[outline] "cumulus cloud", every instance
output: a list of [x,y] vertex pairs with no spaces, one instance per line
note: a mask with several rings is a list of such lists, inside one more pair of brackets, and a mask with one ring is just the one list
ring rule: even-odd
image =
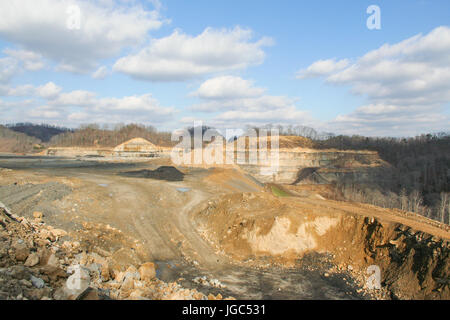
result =
[[276,96],[265,94],[265,89],[259,88],[254,86],[252,81],[246,80],[239,77],[229,76],[212,78],[206,81],[199,87],[199,89],[191,94],[200,98],[203,101],[190,107],[191,111],[212,113],[216,114],[210,122],[213,125],[219,127],[242,126],[247,124],[260,125],[271,123],[284,124],[303,124],[310,121],[311,119],[307,112],[298,109],[296,105],[296,99],[284,96]]
[[300,70],[297,74],[297,79],[302,79],[315,77],[327,75],[334,72],[341,70],[347,67],[349,63],[349,60],[345,59],[337,61],[334,59],[330,59],[326,60],[320,60],[315,62],[306,69]]
[[[327,83],[350,86],[352,93],[366,97],[368,101],[367,105],[360,107],[350,114],[340,116],[330,123],[334,127],[354,133],[370,134],[374,132],[384,135],[388,134],[405,135],[449,129],[449,118],[445,114],[444,109],[450,101],[450,27],[439,27],[424,35],[420,34],[395,44],[386,44],[379,48],[369,52],[355,61],[342,68],[336,69],[324,67],[322,73],[316,71],[316,75],[326,75]],[[316,66],[324,63],[317,61],[307,69],[318,70]]]
[[99,80],[106,78],[108,76],[109,72],[106,66],[100,66],[92,75],[92,77],[95,79],[101,79]]
[[37,71],[43,68],[44,67],[44,63],[42,55],[36,53],[31,51],[23,50],[5,49],[3,52],[20,63],[22,63],[24,69],[28,71]]
[[[83,73],[93,70],[100,59],[112,57],[120,53],[123,48],[140,44],[147,38],[147,33],[151,30],[158,29],[164,22],[157,11],[149,11],[137,4],[125,4],[121,1],[113,1],[108,4],[95,1],[81,0],[17,0],[13,1],[0,1],[0,36],[5,39],[21,46],[29,52],[43,56],[57,62],[60,70]],[[80,10],[80,28],[68,28],[75,12],[68,9],[77,6]],[[39,64],[28,64],[29,69],[38,68]]]
[[237,27],[233,29],[219,29],[207,28],[200,34],[194,37],[177,30],[167,37],[152,40],[149,45],[137,53],[126,56],[118,60],[114,66],[114,70],[127,74],[138,79],[152,81],[181,81],[209,74],[230,70],[244,69],[252,65],[257,65],[262,63],[265,57],[262,47],[272,44],[272,40],[268,38],[262,38],[257,41],[252,41],[253,35],[251,30]]
[[[91,99],[88,95],[86,101],[81,103],[83,107],[71,112],[67,115],[67,120],[72,122],[79,123],[93,122],[98,123],[108,123],[137,122],[145,124],[158,124],[173,120],[174,115],[177,114],[177,110],[172,107],[165,107],[160,105],[159,101],[150,94],[127,96],[120,98],[103,98]],[[59,106],[55,105],[56,109]]]
[[367,105],[357,108],[354,112],[344,115],[340,115],[335,119],[327,124],[327,130],[333,130],[345,134],[362,134],[370,136],[414,136],[420,134],[432,132],[436,132],[449,129],[450,118],[444,114],[442,108],[437,109],[432,107],[424,110],[424,106],[408,106],[376,105]]
[[75,91],[61,93],[56,97],[49,102],[52,106],[81,106],[85,107],[94,105],[96,101],[96,93],[84,90],[73,90]]
[[55,98],[62,90],[63,89],[52,82],[50,82],[46,84],[38,87],[36,90],[37,95],[43,98],[52,99],[50,98]]
[[46,120],[49,119],[57,120],[58,119],[62,116],[62,112],[60,110],[56,110],[53,108],[49,106],[40,106],[29,110],[28,115],[32,118],[41,120],[44,119]]
[[17,87],[12,87],[8,85],[0,85],[0,96],[21,97],[30,96],[34,96],[48,99],[55,98],[59,93],[63,89],[56,85],[52,81],[38,87],[29,84],[16,86]]
[[36,71],[41,69],[45,66],[41,55],[35,53],[30,51],[22,50],[15,50],[7,48],[2,51],[6,55],[0,59],[0,84],[5,84],[11,81],[12,78],[26,70],[29,71]]
[[4,58],[0,58],[0,83],[4,84],[10,82],[11,79],[18,73],[20,69],[19,68],[18,62],[14,59],[10,57],[2,57]]
[[171,121],[178,111],[174,108],[162,106],[151,94],[136,95],[117,98],[105,97],[99,98],[96,93],[84,90],[76,90],[63,93],[62,88],[52,82],[40,86],[24,85],[16,87],[0,86],[0,96],[29,97],[30,99],[19,101],[0,101],[0,108],[3,118],[18,119],[22,121],[35,121],[44,120],[50,123],[71,126],[84,123],[109,123],[138,122],[146,124],[159,124]]
[[203,99],[221,99],[244,98],[256,97],[262,95],[265,90],[261,88],[257,88],[253,87],[253,81],[245,80],[239,77],[231,76],[221,76],[219,77],[213,78],[206,81],[201,85],[197,91],[192,93],[191,96],[196,96]]

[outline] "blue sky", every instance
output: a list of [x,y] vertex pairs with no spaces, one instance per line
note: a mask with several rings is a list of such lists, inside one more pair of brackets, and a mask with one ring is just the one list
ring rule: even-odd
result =
[[[247,124],[309,125],[319,130],[350,134],[407,136],[450,129],[450,1],[440,1],[283,1],[275,2],[248,0],[244,1],[168,0],[155,1],[111,0],[93,1],[57,0],[2,1],[0,11],[0,123],[23,121],[42,122],[74,127],[91,122],[112,124],[120,122],[139,122],[170,130],[193,124],[194,119],[221,128],[243,127]],[[365,10],[371,5],[378,5],[381,13],[381,30],[368,30],[366,22],[370,15]],[[80,28],[68,29],[67,20],[74,17]],[[79,20],[71,13],[66,9],[74,6],[80,10]]]

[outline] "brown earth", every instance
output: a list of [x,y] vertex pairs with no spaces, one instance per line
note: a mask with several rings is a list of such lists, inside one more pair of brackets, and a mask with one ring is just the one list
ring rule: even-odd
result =
[[[151,262],[158,266],[158,280],[167,283],[176,281],[179,285],[202,294],[202,299],[210,294],[249,299],[357,299],[415,298],[449,299],[449,229],[438,223],[410,213],[383,209],[368,205],[325,200],[317,188],[286,189],[291,197],[274,197],[272,191],[238,168],[212,169],[177,167],[182,176],[176,181],[144,176],[123,176],[124,172],[158,172],[159,167],[173,165],[166,159],[157,159],[144,163],[130,163],[114,164],[86,161],[17,158],[0,161],[0,165],[16,168],[12,170],[0,170],[0,199],[15,213],[31,221],[36,211],[41,212],[43,224],[67,231],[67,241],[78,243],[77,252],[89,266],[94,258],[115,270],[107,273],[111,279],[104,281],[97,276],[102,286],[108,286],[113,298],[131,298],[131,292],[121,293],[121,286],[128,268],[137,269],[146,262]],[[374,291],[366,288],[367,268],[371,265],[378,265],[381,270],[382,290]],[[161,297],[151,291],[146,297]],[[51,240],[45,246],[60,245]],[[24,262],[10,260],[13,264],[20,265]],[[138,292],[132,297],[142,297],[142,292]],[[130,279],[124,287],[131,286]],[[9,233],[6,241],[12,241]],[[186,297],[194,297],[186,291]]]
[[[9,209],[0,208],[0,300],[102,300],[119,299],[142,300],[223,300],[222,295],[204,294],[194,289],[186,289],[176,282],[167,283],[156,278],[156,265],[151,262],[143,263],[144,256],[136,242],[110,226],[85,224],[83,229],[69,235],[66,231],[49,226],[42,222],[43,214],[35,211],[35,219],[31,221],[10,213]],[[83,275],[82,285],[73,289],[69,284],[76,280],[71,279],[74,275],[71,268],[79,266]]]
[[369,266],[376,265],[381,269],[382,283],[392,297],[406,299],[450,299],[449,283],[450,271],[449,267],[450,239],[449,227],[410,213],[388,210],[361,204],[352,204],[309,197],[296,197],[278,198],[266,192],[235,194],[209,201],[196,215],[203,235],[211,243],[233,259],[241,261],[250,261],[253,266],[267,264],[267,259],[274,263],[289,267],[293,267],[302,263],[302,257],[312,253],[331,254],[334,262],[341,268],[351,268],[356,275],[364,273]]

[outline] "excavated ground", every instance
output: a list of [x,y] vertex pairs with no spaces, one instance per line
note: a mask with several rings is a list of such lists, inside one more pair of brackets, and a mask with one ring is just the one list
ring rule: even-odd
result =
[[[31,219],[34,211],[42,212],[44,223],[66,230],[70,239],[79,241],[87,252],[97,249],[115,252],[126,246],[131,247],[136,254],[137,264],[152,260],[158,265],[157,276],[167,282],[177,280],[183,287],[196,289],[206,294],[213,293],[243,299],[362,299],[385,298],[449,298],[448,280],[449,276],[449,232],[425,220],[368,206],[322,200],[313,195],[279,198],[274,196],[252,177],[232,169],[173,168],[166,161],[156,159],[147,163],[109,163],[51,158],[2,157],[0,166],[11,170],[0,170],[0,198],[15,214]],[[367,290],[365,268],[373,263],[381,268],[383,290]],[[120,231],[130,242],[108,232],[109,228]]]

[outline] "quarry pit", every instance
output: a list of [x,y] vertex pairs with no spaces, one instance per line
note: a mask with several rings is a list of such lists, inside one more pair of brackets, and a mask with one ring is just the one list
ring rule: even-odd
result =
[[[70,239],[80,241],[87,252],[99,249],[112,254],[124,247],[129,247],[138,264],[151,260],[158,266],[157,277],[163,281],[176,281],[184,287],[195,289],[206,294],[220,294],[242,299],[450,299],[449,272],[450,233],[449,227],[417,215],[363,204],[328,200],[308,183],[317,183],[318,176],[329,179],[342,169],[352,176],[377,175],[386,165],[371,153],[341,154],[328,158],[322,153],[303,152],[310,157],[340,163],[332,169],[314,171],[297,182],[304,187],[301,192],[291,191],[280,182],[291,184],[299,178],[298,164],[287,164],[292,155],[285,156],[281,166],[289,169],[274,180],[262,181],[251,167],[239,166],[231,168],[174,166],[168,158],[160,155],[137,161],[122,159],[113,162],[89,157],[23,156],[0,156],[0,199],[12,212],[31,220],[35,212],[43,212],[43,223],[66,230]],[[380,269],[380,288],[370,288],[371,265]],[[107,231],[111,227],[130,239],[126,243]],[[88,230],[103,228],[101,239]],[[324,165],[312,162],[308,167]]]

